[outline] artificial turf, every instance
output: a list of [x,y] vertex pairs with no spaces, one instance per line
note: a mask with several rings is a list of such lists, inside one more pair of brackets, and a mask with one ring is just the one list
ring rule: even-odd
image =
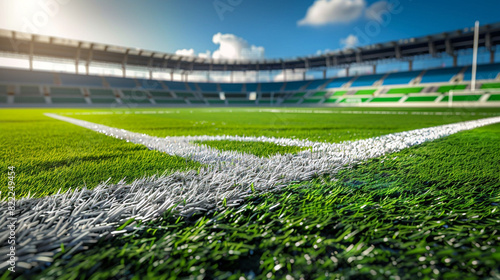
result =
[[[360,109],[338,109],[321,108],[324,113],[318,114],[306,109],[286,110],[270,110],[225,108],[223,109],[193,109],[163,110],[137,109],[128,111],[118,110],[105,110],[109,115],[92,114],[87,111],[81,111],[81,114],[73,114],[67,116],[113,127],[117,127],[132,131],[160,137],[172,136],[205,135],[260,136],[306,139],[313,141],[340,142],[350,140],[364,139],[391,133],[482,118],[494,115],[500,115],[499,109],[448,109],[444,108],[432,109],[407,109],[403,108],[389,109],[385,108],[379,109],[364,108]],[[412,113],[424,110],[430,113],[425,115]],[[343,111],[351,112],[347,114],[338,113]],[[444,114],[434,114],[435,111]]]
[[[337,113],[315,114],[305,110],[299,110],[288,113],[241,109],[184,109],[180,110],[122,109],[111,110],[53,109],[0,109],[0,120],[2,151],[0,155],[0,165],[5,171],[8,166],[15,166],[17,171],[17,182],[16,195],[21,198],[29,193],[38,197],[56,193],[59,189],[63,190],[86,187],[91,189],[111,177],[110,182],[117,182],[124,178],[129,181],[145,176],[178,170],[196,169],[200,164],[180,158],[149,150],[142,146],[124,142],[80,127],[44,116],[44,112],[67,114],[72,117],[160,137],[180,135],[235,135],[280,137],[306,139],[317,141],[337,142],[367,138],[402,131],[461,121],[476,119],[497,114],[496,109],[419,109],[432,112],[443,111],[449,115],[412,115],[417,109],[406,110],[376,109],[365,109],[357,114],[341,114]],[[287,147],[264,143],[218,142],[207,143],[215,148],[243,151],[261,156],[300,151],[295,147]],[[2,197],[6,195],[7,178],[3,175],[0,179],[0,189]],[[325,109],[326,112],[352,112],[348,109]]]
[[331,178],[323,177],[289,186],[272,193],[256,194],[243,205],[236,208],[221,208],[217,212],[181,219],[168,211],[162,219],[139,226],[135,231],[100,242],[88,250],[70,257],[61,254],[51,266],[38,274],[24,275],[24,279],[108,279],[112,277],[123,279],[176,279],[180,278],[255,279],[477,279],[499,278],[500,246],[500,187],[500,124],[457,133],[451,136],[358,164],[342,171]]
[[[180,157],[172,156],[156,151],[151,151],[146,147],[109,137],[81,127],[44,116],[42,110],[4,110],[0,110],[0,141],[1,145],[0,162],[0,170],[7,170],[7,166],[14,166],[16,170],[16,197],[22,197],[28,195],[39,197],[56,193],[60,189],[65,190],[85,187],[91,189],[105,181],[115,183],[125,178],[127,182],[141,177],[167,173],[179,170],[197,169],[201,164]],[[0,176],[0,187],[1,197],[7,196],[7,176]]]
[[272,143],[262,142],[238,141],[231,141],[227,140],[217,141],[195,141],[193,142],[201,145],[205,145],[219,150],[230,151],[234,151],[251,154],[255,155],[259,157],[267,157],[278,154],[296,154],[296,153],[307,149],[306,147],[288,146],[283,146]]

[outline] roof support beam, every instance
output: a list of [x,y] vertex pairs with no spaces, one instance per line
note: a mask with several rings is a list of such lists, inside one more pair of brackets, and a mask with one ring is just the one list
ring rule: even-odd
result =
[[399,44],[395,44],[395,56],[397,59],[401,59],[402,55],[401,53],[401,49]]
[[79,61],[80,57],[81,49],[82,42],[79,42],[76,52],[75,59],[75,73],[78,74],[79,72]]
[[32,72],[33,68],[33,64],[34,48],[34,35],[31,36],[30,45],[29,62],[29,68]]
[[89,75],[90,62],[91,64],[93,57],[93,52],[94,44],[91,44],[90,47],[89,52],[85,66],[86,68],[86,75]]
[[122,63],[122,74],[125,79],[126,77],[126,67],[129,53],[130,49],[127,49],[124,56]]
[[434,57],[436,56],[436,50],[435,45],[431,38],[429,38],[428,46],[429,52],[430,55]]

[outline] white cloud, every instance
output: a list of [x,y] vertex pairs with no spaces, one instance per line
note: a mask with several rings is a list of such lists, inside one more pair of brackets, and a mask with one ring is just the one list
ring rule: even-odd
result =
[[207,50],[203,53],[195,53],[194,49],[181,49],[176,51],[175,54],[179,55],[190,56],[197,56],[202,58],[229,59],[241,60],[242,59],[264,59],[265,49],[264,47],[251,45],[244,39],[233,34],[226,34],[218,33],[214,35],[212,40],[214,44],[219,45],[218,49],[212,53],[211,51]]
[[316,0],[308,9],[305,18],[298,21],[298,25],[308,25],[317,26],[335,23],[347,23],[359,18],[362,14],[363,11],[366,6],[366,2],[363,0]]
[[219,45],[219,49],[214,52],[212,56],[213,58],[218,59],[222,58],[225,59],[260,59],[264,58],[265,51],[264,47],[258,47],[250,44],[245,40],[233,34],[224,34],[218,33],[213,36],[213,43]]
[[382,15],[383,13],[392,12],[394,6],[386,1],[379,1],[374,3],[370,6],[366,8],[365,13],[365,17],[369,19],[375,20],[379,22],[383,21],[382,20]]
[[341,45],[343,45],[345,49],[353,48],[359,44],[359,40],[358,37],[352,34],[351,33],[348,37],[340,40]]
[[176,55],[189,56],[195,56],[195,52],[194,49],[180,49],[175,52]]

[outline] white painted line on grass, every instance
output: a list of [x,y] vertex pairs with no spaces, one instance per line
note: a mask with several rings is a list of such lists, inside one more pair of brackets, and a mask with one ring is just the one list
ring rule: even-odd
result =
[[[500,117],[464,122],[391,134],[373,138],[336,144],[282,138],[223,136],[169,137],[161,138],[110,127],[85,121],[47,113],[48,116],[93,130],[117,138],[144,145],[152,149],[198,161],[210,165],[195,171],[177,172],[168,176],[139,179],[130,183],[122,182],[115,184],[104,183],[91,190],[86,189],[70,191],[38,199],[26,198],[18,200],[15,214],[18,219],[17,233],[22,243],[18,252],[18,265],[27,269],[47,263],[56,253],[60,252],[61,244],[75,251],[86,249],[86,245],[96,242],[100,237],[116,234],[117,226],[132,218],[148,221],[160,217],[165,210],[175,206],[180,215],[188,216],[196,212],[206,212],[222,206],[224,199],[229,207],[242,204],[251,192],[251,184],[258,193],[275,190],[292,182],[309,180],[315,176],[335,173],[349,165],[368,159],[399,151],[403,149],[465,130],[500,122]],[[308,146],[313,148],[296,154],[276,155],[266,159],[234,151],[219,151],[210,147],[191,144],[193,140],[217,140],[219,139],[242,141],[263,141],[283,145]],[[4,242],[8,236],[7,227],[8,220],[3,215],[0,219],[0,242]],[[7,247],[1,247],[0,252],[0,270],[7,265]],[[0,210],[7,211],[7,204],[4,200],[0,205]],[[123,230],[129,230],[130,226]]]

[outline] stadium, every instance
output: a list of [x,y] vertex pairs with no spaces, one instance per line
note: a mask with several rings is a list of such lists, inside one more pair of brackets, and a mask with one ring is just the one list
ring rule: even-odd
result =
[[[287,14],[281,1],[208,1],[194,5],[188,1],[115,1],[9,0],[0,4],[0,9],[10,13],[0,20],[0,137],[2,141],[0,188],[0,279],[500,279],[500,25],[496,13],[500,7],[495,1],[485,1],[480,9],[472,2],[439,3],[430,11],[425,1],[328,0],[290,1]],[[450,4],[461,17],[439,13]],[[418,26],[412,23],[424,13],[430,18]],[[201,41],[209,34],[213,42]]]

